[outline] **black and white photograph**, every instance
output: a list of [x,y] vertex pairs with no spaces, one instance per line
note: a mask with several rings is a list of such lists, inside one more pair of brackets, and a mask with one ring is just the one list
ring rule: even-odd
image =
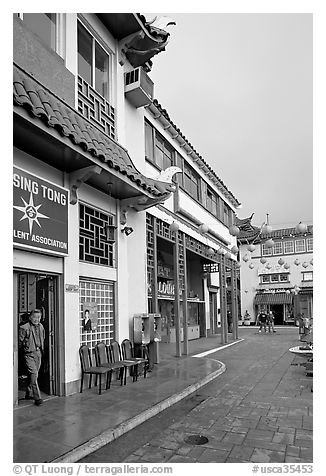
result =
[[[13,228],[13,252],[8,275],[13,268],[13,395],[12,461],[14,474],[163,473],[172,475],[195,471],[194,462],[207,474],[256,474],[272,472],[316,473],[313,428],[314,369],[314,216],[313,202],[315,37],[320,21],[313,2],[274,4],[235,11],[225,1],[221,10],[196,12],[173,4],[132,4],[130,10],[168,9],[169,13],[122,12],[124,5],[97,3],[90,5],[47,5],[60,13],[39,13],[46,5],[6,14],[7,23],[12,23],[13,99],[13,167],[12,209],[7,229]],[[81,13],[94,9],[103,13]]]

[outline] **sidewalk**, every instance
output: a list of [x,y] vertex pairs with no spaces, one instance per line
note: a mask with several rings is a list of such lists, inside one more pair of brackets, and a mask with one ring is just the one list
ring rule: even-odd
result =
[[[225,365],[221,362],[207,358],[194,358],[190,356],[175,357],[175,344],[166,344],[160,343],[160,361],[148,375],[145,380],[142,376],[134,384],[129,376],[126,386],[120,387],[118,380],[113,381],[110,390],[104,392],[99,396],[97,387],[83,390],[83,393],[65,397],[51,397],[40,407],[29,404],[14,409],[13,416],[14,452],[13,460],[20,463],[55,462],[75,462],[118,437],[202,387],[225,371]],[[221,346],[221,336],[216,336],[189,342],[190,355],[198,354]],[[231,333],[229,335],[229,343],[233,342]]]
[[[75,462],[81,460],[115,439],[209,383],[216,387],[212,395],[210,386],[201,389],[201,395],[207,393],[207,400],[189,414],[185,422],[161,435],[158,442],[154,441],[139,454],[131,454],[127,461],[164,462],[168,452],[165,447],[169,442],[176,447],[175,454],[170,450],[171,462],[202,462],[283,461],[287,462],[312,461],[312,379],[306,378],[303,367],[293,366],[295,357],[287,350],[300,342],[297,328],[276,328],[277,334],[258,334],[258,328],[239,327],[239,340],[234,341],[229,333],[229,346],[222,347],[220,335],[189,342],[190,356],[175,357],[175,344],[160,344],[160,361],[146,379],[141,376],[135,384],[129,378],[126,386],[120,387],[119,382],[114,380],[110,389],[99,396],[97,387],[66,397],[56,397],[48,399],[40,408],[30,404],[14,410],[14,462],[21,463],[56,462]],[[185,455],[185,451],[191,451],[191,447],[185,448],[183,440],[187,433],[212,431],[209,443],[200,449],[193,449],[193,453]],[[208,353],[218,347],[218,352]]]

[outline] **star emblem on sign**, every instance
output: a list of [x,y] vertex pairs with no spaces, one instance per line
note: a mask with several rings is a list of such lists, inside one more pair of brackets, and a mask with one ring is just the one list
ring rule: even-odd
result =
[[40,223],[38,222],[39,218],[45,219],[49,219],[49,217],[39,212],[39,208],[43,205],[42,204],[38,205],[34,205],[33,196],[32,192],[30,194],[29,203],[26,202],[23,197],[20,197],[22,201],[24,204],[24,206],[14,206],[13,208],[23,213],[23,215],[20,220],[21,221],[27,219],[29,223],[29,228],[30,234],[32,234],[33,226],[35,222],[36,222],[39,227],[42,228]]

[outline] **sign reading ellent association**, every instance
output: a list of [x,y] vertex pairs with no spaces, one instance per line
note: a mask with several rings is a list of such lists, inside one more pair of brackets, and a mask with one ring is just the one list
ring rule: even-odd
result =
[[42,179],[14,166],[13,183],[13,237],[14,243],[25,247],[39,249],[53,253],[68,254],[68,190]]

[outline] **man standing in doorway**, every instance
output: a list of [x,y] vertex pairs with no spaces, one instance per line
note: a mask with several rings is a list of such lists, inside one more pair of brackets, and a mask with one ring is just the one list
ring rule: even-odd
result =
[[30,314],[28,322],[19,328],[19,346],[23,349],[25,363],[28,373],[29,380],[26,392],[25,399],[34,399],[36,405],[40,405],[43,403],[38,385],[38,374],[41,364],[42,353],[44,349],[45,330],[43,326],[40,322],[41,318],[41,311],[38,309],[34,309]]

